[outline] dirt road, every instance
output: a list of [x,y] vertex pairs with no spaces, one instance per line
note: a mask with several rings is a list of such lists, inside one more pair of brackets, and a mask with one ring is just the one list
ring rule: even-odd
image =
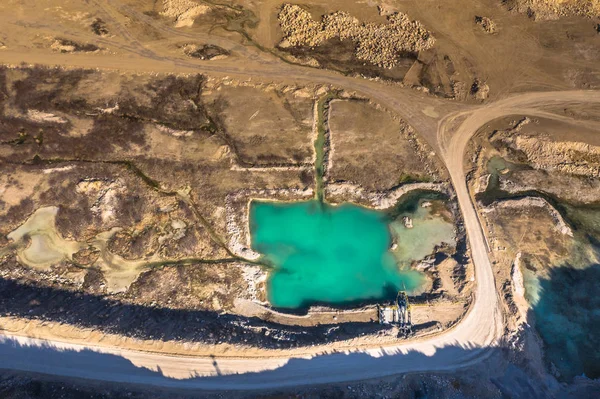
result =
[[369,97],[402,116],[437,150],[448,168],[464,218],[474,265],[476,281],[475,300],[469,312],[460,324],[445,333],[424,341],[407,341],[391,347],[366,349],[350,353],[316,353],[305,357],[251,358],[227,358],[175,356],[158,352],[140,352],[112,346],[94,346],[5,335],[0,337],[0,367],[71,377],[196,389],[256,389],[365,379],[406,372],[451,370],[472,365],[491,355],[503,331],[503,320],[498,304],[497,292],[482,230],[466,185],[463,162],[466,145],[474,133],[483,125],[496,118],[513,114],[534,114],[545,107],[575,103],[600,102],[600,91],[569,91],[518,94],[483,106],[468,106],[442,100],[412,90],[371,81],[345,77],[331,72],[289,65],[276,60],[267,62],[253,51],[238,51],[238,57],[245,57],[244,62],[227,60],[208,64],[161,56],[131,41],[129,47],[122,46],[122,51],[130,51],[126,57],[58,54],[52,55],[8,50],[0,53],[0,63],[17,64],[21,62],[68,66],[155,72],[206,72],[237,77],[241,79],[253,78],[293,83],[318,83],[331,84]]

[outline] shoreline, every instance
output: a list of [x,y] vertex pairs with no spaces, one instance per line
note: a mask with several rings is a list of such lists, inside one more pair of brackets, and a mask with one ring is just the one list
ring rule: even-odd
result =
[[[260,258],[261,254],[252,249],[250,229],[250,208],[253,201],[276,203],[289,203],[309,201],[314,200],[314,191],[308,188],[303,190],[295,189],[263,190],[242,190],[227,196],[226,203],[227,239],[229,248],[235,255],[254,261]],[[337,207],[346,203],[361,207],[371,211],[381,212],[394,206],[404,196],[414,191],[423,190],[436,191],[448,195],[451,201],[451,190],[446,183],[410,183],[396,188],[387,193],[375,192],[366,192],[366,197],[372,201],[371,206],[348,199],[342,202],[325,202],[329,205]],[[263,307],[270,312],[277,312],[266,299],[266,290],[259,296],[259,284],[266,284],[271,272],[264,267],[241,262],[240,266],[244,279],[248,285],[249,296],[240,299],[247,299]],[[355,311],[374,305],[373,301],[366,301],[356,306],[346,307],[331,306],[327,304],[317,304],[301,310],[309,314],[317,309],[323,309],[340,312]],[[356,194],[356,192],[349,189],[355,186],[343,185],[344,194]],[[423,291],[417,290],[416,296],[427,294],[427,290]],[[426,272],[422,271],[431,282],[433,277]],[[365,190],[361,189],[360,194],[364,198]]]

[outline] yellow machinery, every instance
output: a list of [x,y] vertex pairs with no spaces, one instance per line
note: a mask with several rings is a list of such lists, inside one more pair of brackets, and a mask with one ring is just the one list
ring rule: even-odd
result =
[[407,335],[412,332],[411,308],[408,296],[405,291],[398,291],[397,298],[393,304],[386,306],[378,306],[379,324],[393,324],[398,326],[401,334]]

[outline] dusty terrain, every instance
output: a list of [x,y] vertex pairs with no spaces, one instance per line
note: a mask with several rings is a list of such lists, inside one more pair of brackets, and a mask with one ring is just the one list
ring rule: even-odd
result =
[[[123,314],[109,319],[121,320],[120,333],[143,337],[158,334],[135,326],[139,316],[126,305],[139,305],[162,309],[192,312],[225,312],[292,326],[365,322],[372,323],[378,318],[374,307],[339,315],[337,310],[312,310],[302,319],[272,311],[266,301],[266,270],[252,263],[259,255],[249,251],[248,204],[251,199],[308,199],[313,198],[317,99],[326,86],[294,87],[258,84],[211,78],[203,75],[158,77],[77,70],[37,68],[3,68],[2,75],[4,84],[2,146],[5,173],[2,179],[3,278],[33,285],[33,292],[50,288],[67,296],[77,292],[113,298],[124,306]],[[418,332],[431,333],[454,324],[464,313],[469,300],[469,289],[458,291],[467,276],[457,264],[442,272],[443,279],[434,273],[423,297],[415,299],[414,319]],[[417,169],[421,158],[397,154],[415,165],[410,169],[373,165],[371,171],[391,176],[393,184],[369,185],[358,168],[345,175],[368,190],[384,193],[406,181],[405,174]],[[430,150],[424,150],[406,124],[388,117],[412,135],[408,138],[436,177],[444,174],[442,167]],[[78,310],[66,317],[72,323],[86,325],[85,312]],[[187,339],[203,341],[207,335],[205,326]],[[303,345],[284,334],[281,339],[291,346]],[[350,152],[367,145],[360,142],[347,146]],[[330,162],[336,163],[336,152],[328,150]],[[255,338],[243,338],[244,343],[256,344]],[[383,329],[375,326],[366,326],[372,333]],[[346,195],[343,200],[357,201],[354,195]],[[358,115],[364,124],[371,115]],[[388,340],[394,339],[393,331],[387,331]],[[444,291],[456,294],[442,297]]]
[[[551,354],[544,356],[546,367],[556,377],[564,377],[565,368],[557,369],[562,356],[555,343],[570,339],[562,336],[549,346],[549,329],[553,327],[552,321],[560,317],[570,320],[574,314],[590,318],[593,306],[588,311],[580,308],[588,300],[579,301],[576,295],[588,295],[577,284],[576,273],[584,274],[594,270],[598,229],[596,213],[599,196],[596,153],[599,126],[593,112],[563,108],[537,117],[518,115],[496,120],[481,129],[471,144],[468,163],[471,191],[476,200],[496,272],[496,285],[502,288],[502,301],[508,315],[507,324],[517,324],[525,318],[531,326],[538,326],[544,338],[542,346]],[[571,297],[565,310],[560,306],[548,307],[547,303],[553,303],[552,295],[557,295],[553,289]],[[534,307],[542,302],[552,317],[538,319],[532,315]],[[569,326],[569,332],[585,327],[585,322]],[[575,273],[568,278],[563,275],[563,271]],[[554,281],[552,286],[545,281]],[[587,338],[593,340],[593,333]]]
[[[116,0],[36,3],[11,0],[0,5],[0,61],[12,67],[2,69],[0,143],[0,198],[3,311],[5,332],[51,339],[33,345],[70,341],[83,344],[91,332],[109,353],[119,353],[141,365],[182,376],[225,374],[279,367],[291,357],[330,348],[363,348],[374,367],[357,367],[358,362],[339,355],[296,364],[280,371],[300,385],[317,372],[321,382],[384,376],[392,362],[396,372],[445,371],[486,361],[496,344],[502,345],[504,368],[486,365],[479,383],[426,376],[425,395],[450,386],[462,396],[526,396],[532,389],[542,396],[565,397],[547,378],[533,331],[525,330],[526,304],[515,298],[514,259],[536,268],[569,251],[569,237],[552,202],[531,201],[491,205],[475,195],[486,189],[486,161],[496,154],[528,166],[498,173],[503,192],[542,191],[560,199],[590,203],[597,201],[597,91],[599,81],[597,7],[595,2],[482,1],[357,3],[316,1],[303,4],[311,43],[279,46],[287,34],[279,19],[283,3]],[[327,308],[299,319],[275,313],[260,302],[264,273],[252,261],[243,232],[231,228],[231,220],[243,220],[246,199],[254,196],[287,199],[310,198],[315,192],[314,143],[321,121],[328,123],[326,185],[329,195],[373,205],[392,202],[410,184],[433,184],[454,196],[469,240],[462,243],[475,273],[473,304],[466,315],[465,298],[415,306],[414,318],[426,326],[435,321],[454,327],[443,335],[427,329],[432,338],[396,345],[395,332],[366,322],[374,309],[339,314]],[[197,342],[197,355],[234,353],[249,347],[294,350],[275,360],[251,360],[266,354],[260,350],[215,364],[212,357],[178,357],[190,349],[189,341]],[[455,296],[470,276],[462,275],[457,285],[454,265],[440,262],[437,272],[445,295]],[[236,382],[262,387],[280,386],[267,374]],[[487,124],[496,126],[477,139],[463,164],[463,152],[471,135]],[[327,115],[319,115],[319,100],[333,91],[344,101],[331,102]],[[91,359],[80,367],[63,371],[66,376],[80,376],[96,363]],[[199,379],[196,386],[222,388],[230,382]],[[389,345],[394,356],[378,358],[379,347]],[[363,386],[343,389],[342,395],[359,396]],[[416,362],[405,356],[409,350],[428,355]],[[29,218],[39,209],[56,218],[33,219]],[[373,41],[373,30],[386,31],[385,40]],[[148,343],[149,353],[141,355],[139,338]],[[28,365],[14,364],[17,369],[46,372]],[[523,116],[533,121],[514,132]],[[473,352],[452,352],[457,343]],[[243,204],[227,207],[233,195]],[[45,323],[58,326],[54,332],[43,329]],[[472,197],[463,180],[467,171]],[[502,298],[499,312],[494,286]],[[523,383],[509,388],[513,376]],[[16,66],[22,62],[50,67]],[[137,381],[146,383],[155,377],[142,376]],[[347,140],[335,141],[341,131]],[[365,142],[365,130],[374,136]],[[154,382],[171,386],[172,380]]]
[[596,0],[516,0],[505,2],[510,9],[514,9],[520,12],[525,13],[531,18],[539,20],[557,19],[562,16],[575,15],[579,15],[592,18],[600,16],[600,3]]
[[[548,117],[531,117],[516,114],[494,121],[480,130],[480,140],[473,140],[469,156],[476,165],[471,176],[475,192],[483,192],[487,187],[490,174],[488,163],[493,157],[499,157],[508,162],[498,174],[498,188],[510,193],[514,193],[538,190],[573,204],[587,204],[597,202],[599,194],[598,163],[596,152],[600,143],[597,131],[599,124],[594,118],[594,113],[578,115],[574,120],[575,113],[565,108],[557,112],[558,121]],[[565,119],[564,114],[570,115]]]
[[351,101],[333,100],[330,105],[328,116],[331,152],[327,169],[327,179],[333,183],[349,182],[372,191],[385,191],[403,183],[424,182],[438,182],[447,180],[447,175],[430,146],[417,137],[413,129],[402,121],[395,118],[384,110],[364,101]]

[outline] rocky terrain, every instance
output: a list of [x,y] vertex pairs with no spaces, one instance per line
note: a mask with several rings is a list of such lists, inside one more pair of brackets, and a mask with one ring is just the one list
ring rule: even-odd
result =
[[[474,192],[481,194],[491,187],[506,193],[515,194],[539,191],[573,204],[586,204],[595,203],[600,193],[600,179],[598,179],[598,162],[597,158],[598,144],[594,135],[588,135],[593,131],[585,127],[548,121],[542,118],[514,117],[499,121],[481,135],[487,139],[476,141],[472,146],[472,158],[477,166],[472,174]],[[493,164],[498,163],[499,167]]]
[[[564,341],[583,350],[590,341],[572,338],[581,333],[585,334],[594,329],[576,315],[593,319],[594,307],[585,299],[577,299],[588,288],[582,288],[587,275],[594,275],[597,256],[599,179],[597,169],[597,138],[589,129],[590,125],[568,121],[562,122],[519,116],[495,121],[481,129],[471,146],[470,174],[471,186],[485,228],[488,247],[493,255],[498,287],[502,287],[504,305],[511,325],[526,319],[541,340],[536,344],[545,350],[545,366],[554,377],[564,379],[573,378],[572,369],[577,368],[595,376],[594,361],[585,355],[571,356],[562,351]],[[573,297],[568,306],[561,305],[564,294]],[[560,318],[571,326],[564,331],[561,323],[554,323]]]
[[510,9],[514,9],[520,12],[525,13],[530,17],[537,20],[543,20],[556,19],[562,16],[577,15],[585,16],[591,18],[600,16],[600,2],[597,0],[509,0],[504,2]]
[[[0,322],[3,333],[36,336],[67,343],[144,351],[144,356],[204,356],[219,375],[219,357],[300,356],[324,349],[359,359],[352,367],[359,376],[370,369],[356,351],[398,345],[398,329],[374,323],[378,312],[372,301],[353,308],[316,306],[291,314],[271,308],[267,300],[268,268],[250,246],[248,208],[251,199],[299,200],[318,197],[334,203],[349,201],[380,210],[402,228],[419,230],[418,220],[406,216],[417,192],[426,191],[431,198],[415,206],[455,226],[456,245],[444,245],[411,266],[427,274],[426,292],[411,299],[416,336],[429,338],[402,343],[402,347],[417,347],[460,321],[480,296],[471,295],[483,264],[491,282],[483,296],[500,294],[500,307],[477,313],[487,324],[465,323],[476,334],[500,337],[497,348],[482,354],[467,334],[427,355],[428,362],[459,355],[479,361],[474,367],[441,373],[419,373],[351,383],[260,392],[174,392],[103,383],[65,381],[21,373],[0,371],[0,397],[239,397],[598,398],[598,300],[593,283],[599,279],[600,195],[600,114],[597,106],[600,3],[596,0],[322,1],[290,4],[282,1],[122,0],[76,2],[11,0],[0,3],[0,270]],[[449,172],[456,183],[462,154],[451,152],[474,131],[463,126],[491,115],[506,115],[485,123],[471,142],[464,166],[475,213],[471,212],[468,190],[450,185]],[[470,254],[465,229],[480,245]],[[389,248],[399,248],[394,237]]]
[[[2,165],[6,172],[0,178],[1,260],[0,271],[8,296],[2,303],[9,308],[12,300],[30,301],[32,297],[46,295],[68,305],[50,305],[52,298],[40,308],[39,318],[52,321],[58,314],[45,314],[46,305],[63,309],[64,322],[147,339],[159,336],[159,324],[142,332],[136,325],[154,311],[177,326],[164,339],[179,337],[205,343],[214,319],[240,327],[230,343],[261,346],[264,329],[253,326],[257,317],[283,334],[272,347],[306,346],[326,330],[318,324],[347,325],[342,335],[333,334],[326,340],[342,341],[356,335],[394,340],[395,331],[364,323],[374,316],[371,308],[341,316],[338,323],[332,323],[331,311],[311,310],[305,325],[316,328],[303,341],[283,333],[284,325],[296,328],[294,319],[273,311],[266,300],[266,270],[256,263],[258,255],[249,248],[248,204],[251,199],[311,199],[314,195],[314,144],[320,99],[331,89],[326,87],[281,87],[214,79],[204,75],[178,76],[125,75],[92,71],[39,68],[2,68],[2,125],[0,130]],[[464,264],[446,262],[439,270],[427,264],[433,284],[414,302],[439,306],[446,314],[439,314],[444,326],[451,325],[464,314],[469,290],[456,291],[466,283]],[[390,185],[381,186],[379,192],[371,195],[378,208],[390,208],[413,187],[397,187],[408,182],[398,169]],[[415,165],[428,158],[428,172],[441,177],[444,169],[426,147],[408,132],[411,148],[422,156],[413,159],[412,153],[395,155]],[[421,306],[413,314],[423,333],[432,333],[430,318],[436,312]],[[120,306],[119,312],[92,321],[84,315]],[[180,331],[183,321],[198,314],[198,326]],[[359,193],[342,193],[343,200],[360,202]],[[364,184],[358,171],[345,175],[350,180]],[[95,309],[89,307],[71,298],[89,298]],[[372,173],[382,173],[387,165],[373,165]],[[391,123],[410,131],[407,125],[392,119]],[[352,152],[364,144],[356,143],[345,148]],[[328,150],[335,165],[338,154]],[[232,315],[231,320],[218,316],[223,312]],[[345,99],[353,95],[337,91]],[[358,102],[370,109],[376,106]]]
[[164,16],[175,20],[174,27],[182,27],[191,26],[197,17],[209,11],[210,7],[207,5],[190,0],[163,0],[163,10],[159,13]]
[[338,12],[323,16],[321,23],[315,21],[307,11],[297,5],[285,4],[282,8],[278,16],[284,35],[284,41],[278,45],[283,48],[290,46],[317,46],[330,39],[336,38],[353,41],[356,45],[355,53],[358,59],[363,60],[380,67],[391,68],[395,66],[400,55],[404,53],[412,53],[431,48],[436,41],[419,21],[411,21],[407,15],[400,13],[395,13],[387,16],[389,24],[383,25],[378,25],[370,23],[360,23],[358,19],[345,12]]
[[536,169],[548,171],[556,171],[568,174],[592,177],[600,177],[600,147],[581,142],[551,140],[541,132],[531,131],[528,135],[518,134],[524,126],[532,121],[528,118],[523,118],[513,128],[502,132],[496,132],[491,138],[491,142],[506,147],[515,154],[523,154],[526,162]]
[[493,34],[497,32],[497,27],[495,22],[488,17],[482,16],[475,16],[475,21],[485,32],[489,34]]

